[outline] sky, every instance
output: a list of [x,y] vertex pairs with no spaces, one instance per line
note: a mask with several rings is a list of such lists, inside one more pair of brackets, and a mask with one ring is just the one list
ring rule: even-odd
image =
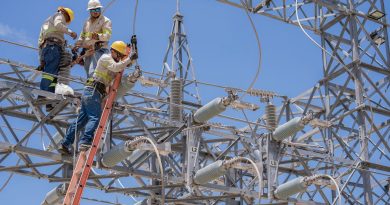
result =
[[[181,0],[180,11],[184,18],[184,23],[194,64],[197,80],[221,85],[246,89],[252,80],[256,72],[258,59],[258,50],[254,34],[247,17],[244,11],[215,1],[205,0]],[[262,70],[254,88],[273,91],[286,96],[293,97],[312,87],[322,76],[321,50],[311,43],[298,27],[293,26],[271,19],[255,15],[253,19],[257,28],[262,46]],[[41,25],[47,17],[54,14],[58,6],[64,6],[72,8],[75,13],[75,18],[69,27],[79,34],[84,21],[89,15],[86,9],[88,0],[37,0],[33,1],[19,0],[2,0],[0,16],[0,38],[36,47]],[[161,73],[163,59],[168,43],[168,39],[172,26],[172,18],[176,11],[176,0],[140,0],[136,26],[136,32],[139,43],[139,63],[144,70],[154,72]],[[0,200],[2,204],[16,205],[23,204],[38,204],[43,200],[46,193],[58,184],[49,184],[44,180],[39,180],[22,176],[14,176],[9,185],[0,194]],[[136,0],[116,0],[104,14],[111,19],[113,24],[113,34],[111,40],[120,40],[129,41],[132,32],[133,11]],[[0,58],[4,58],[30,65],[38,65],[38,59],[36,51],[7,44],[0,43]],[[222,89],[209,89],[201,86],[200,91],[204,103],[216,97],[226,95]],[[72,71],[72,75],[84,77],[83,67],[75,67]],[[10,174],[0,172],[0,186]],[[119,197],[122,204],[133,204],[132,199]],[[114,200],[113,195],[106,195],[103,199]],[[103,192],[91,191],[85,195],[99,194]],[[101,0],[103,5],[107,5],[110,0]],[[81,204],[99,204],[92,202],[85,201]]]

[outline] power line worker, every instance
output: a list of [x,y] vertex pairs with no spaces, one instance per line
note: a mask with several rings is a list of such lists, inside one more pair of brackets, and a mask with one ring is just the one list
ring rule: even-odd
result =
[[[88,77],[89,77],[93,74],[93,70],[96,66],[99,59],[104,53],[109,53],[108,46],[108,41],[110,40],[112,32],[112,24],[110,19],[102,15],[102,6],[99,0],[91,0],[88,2],[88,6],[87,10],[90,12],[90,16],[84,24],[83,29],[75,46],[75,49],[82,47],[83,49],[82,53],[84,56],[83,60],[84,62],[84,68]],[[90,52],[85,53],[87,49]]]
[[122,41],[114,41],[111,46],[111,54],[103,54],[99,60],[96,68],[92,76],[88,80],[86,85],[84,88],[84,92],[82,98],[82,105],[77,120],[73,123],[70,126],[67,130],[65,138],[61,142],[59,152],[65,154],[70,154],[70,147],[73,143],[75,138],[76,128],[81,129],[85,127],[84,135],[80,138],[80,150],[85,150],[89,148],[93,140],[94,134],[99,122],[102,112],[102,100],[106,95],[107,88],[113,83],[116,73],[121,71],[126,67],[132,64],[133,62],[138,56],[134,51],[128,57],[127,45]]
[[68,35],[75,39],[77,38],[77,34],[67,27],[71,22],[74,18],[74,12],[69,8],[59,7],[57,11],[54,15],[49,17],[44,23],[41,28],[38,43],[40,50],[40,55],[41,67],[43,67],[43,72],[47,73],[49,74],[42,74],[42,78],[40,84],[40,89],[54,93],[56,82],[56,78],[52,75],[57,75],[61,58],[61,53],[64,49],[65,43],[64,33]]

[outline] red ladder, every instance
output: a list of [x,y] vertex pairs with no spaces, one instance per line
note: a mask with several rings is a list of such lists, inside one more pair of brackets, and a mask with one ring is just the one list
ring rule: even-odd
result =
[[117,73],[113,85],[110,89],[108,98],[106,101],[104,109],[102,113],[100,121],[93,140],[91,148],[89,150],[80,152],[75,168],[74,168],[72,177],[64,199],[63,205],[79,205],[81,198],[83,190],[85,186],[91,170],[95,155],[96,155],[99,144],[102,138],[103,133],[109,118],[116,95],[121,79],[123,71]]

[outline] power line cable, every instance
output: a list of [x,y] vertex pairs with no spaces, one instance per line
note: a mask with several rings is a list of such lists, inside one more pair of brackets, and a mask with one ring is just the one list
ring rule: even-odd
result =
[[132,27],[133,31],[133,35],[135,35],[136,31],[136,20],[138,8],[138,2],[139,4],[138,0],[134,0],[136,1],[135,4],[133,18],[133,22]]
[[9,41],[8,40],[0,39],[0,42],[4,42],[9,44],[13,44],[14,45],[23,47],[35,50],[39,50],[38,48],[30,46],[23,44],[18,43]]
[[[34,69],[36,68],[31,68],[12,63],[8,61],[3,61],[3,62],[7,64],[13,65],[35,72],[39,74],[43,73],[54,77],[61,78],[68,80],[70,80],[77,83],[85,84],[84,80],[80,77],[69,77],[69,78],[51,74],[42,71],[38,71]],[[186,79],[185,82],[188,83],[197,83],[202,85],[214,87],[224,89],[233,89],[238,92],[247,92],[244,89],[235,87],[220,85],[208,82],[205,82],[196,80],[192,80]],[[167,75],[163,75],[158,73],[147,71],[143,71],[143,73],[144,73],[161,77],[170,77]],[[13,44],[18,46],[25,47],[24,45],[9,41],[1,39],[0,38],[0,42],[3,42]],[[281,95],[274,95],[277,97],[284,97]],[[30,48],[34,49],[33,47],[28,47],[26,48]],[[2,61],[2,60],[0,60],[1,63]]]
[[258,64],[255,76],[252,81],[248,88],[247,88],[246,92],[244,92],[240,98],[243,99],[246,94],[251,90],[258,79],[261,69],[262,55],[261,44],[257,30],[255,25],[254,24],[253,20],[250,15],[248,11],[249,7],[248,6],[243,0],[240,0],[240,1],[249,20],[252,28],[255,34],[257,45],[259,52],[259,57]]

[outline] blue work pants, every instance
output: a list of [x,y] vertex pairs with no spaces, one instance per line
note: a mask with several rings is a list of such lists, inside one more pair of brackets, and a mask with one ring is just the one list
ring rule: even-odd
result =
[[[43,71],[42,78],[40,84],[40,89],[54,93],[55,89],[56,81],[56,77],[52,76],[52,75],[57,75],[59,70],[59,66],[61,55],[61,51],[62,49],[60,45],[52,43],[53,44],[47,44],[42,50],[42,54],[43,60],[45,64]],[[47,75],[49,74],[53,74],[51,75]]]
[[100,58],[103,54],[108,54],[109,52],[110,51],[106,48],[101,48],[97,50],[96,49],[93,55],[89,56],[84,58],[84,68],[86,72],[88,78],[91,77],[92,77],[94,71],[97,65],[97,63]]
[[82,97],[82,103],[80,112],[76,121],[70,125],[70,126],[67,130],[65,139],[63,139],[62,144],[66,147],[68,147],[74,143],[75,135],[77,131],[85,127],[84,134],[80,140],[80,144],[84,144],[91,145],[93,140],[94,135],[99,123],[102,112],[102,100],[103,96],[93,87],[86,86],[84,89],[84,93]]

